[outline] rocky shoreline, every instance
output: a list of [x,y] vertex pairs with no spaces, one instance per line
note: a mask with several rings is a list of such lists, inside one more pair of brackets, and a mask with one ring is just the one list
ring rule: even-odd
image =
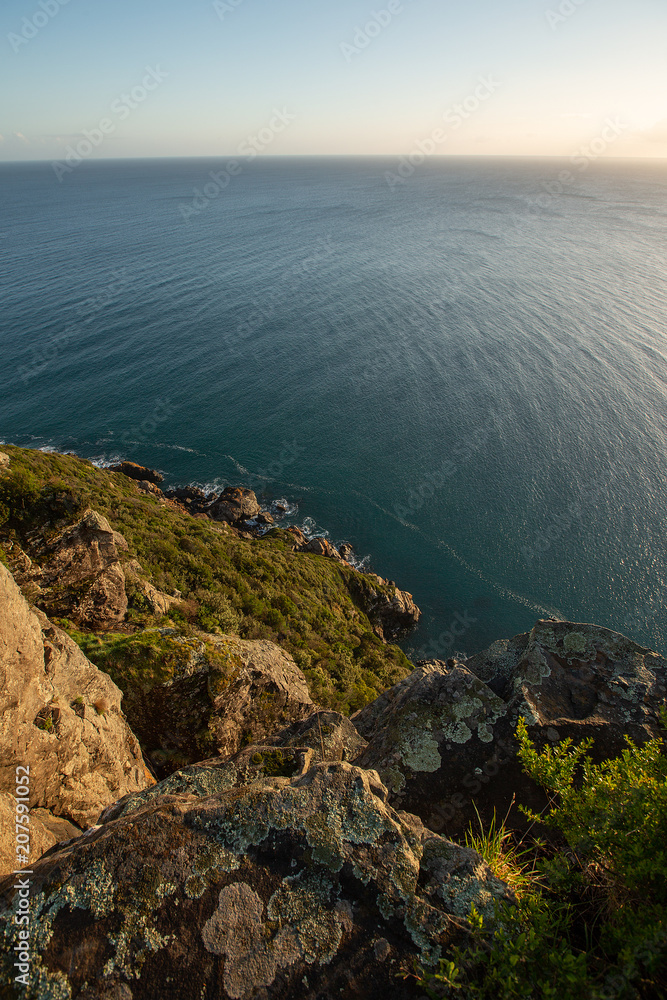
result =
[[[219,493],[205,491],[195,486],[181,487],[164,491],[157,485],[163,481],[163,476],[157,471],[128,461],[108,467],[110,472],[119,472],[133,480],[142,491],[181,510],[197,519],[222,523],[238,537],[249,539],[264,537],[273,528],[279,528],[281,521],[290,508],[288,501],[278,500],[262,507],[254,491],[247,488],[229,486]],[[394,581],[384,579],[377,574],[364,571],[364,575],[376,583],[377,588],[360,586],[358,591],[364,595],[368,613],[380,638],[395,640],[406,634],[419,623],[421,612],[414,602],[411,594],[399,589]],[[290,525],[285,531],[290,537],[292,551],[314,553],[346,565],[355,570],[359,569],[353,546],[347,541],[337,547],[322,535],[309,537],[297,525]],[[393,592],[388,602],[382,588],[390,588]]]

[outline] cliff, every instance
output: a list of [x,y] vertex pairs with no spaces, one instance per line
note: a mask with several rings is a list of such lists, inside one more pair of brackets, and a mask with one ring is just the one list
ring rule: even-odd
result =
[[151,469],[104,471],[76,458],[8,448],[0,463],[0,664],[2,699],[0,726],[0,874],[25,867],[27,877],[0,880],[0,996],[133,1000],[165,997],[265,1000],[425,996],[541,997],[661,996],[667,965],[665,872],[660,846],[667,834],[667,761],[660,741],[667,697],[667,662],[656,653],[595,625],[546,621],[467,660],[411,664],[390,640],[420,616],[411,596],[376,575],[359,573],[328,543],[315,545],[264,520],[248,490],[227,490],[219,497],[163,494]]

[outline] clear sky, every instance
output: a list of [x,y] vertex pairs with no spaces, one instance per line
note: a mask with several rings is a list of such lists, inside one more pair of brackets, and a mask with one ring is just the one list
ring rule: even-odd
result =
[[97,157],[233,155],[248,136],[257,136],[256,149],[264,154],[401,154],[434,140],[439,154],[572,155],[592,141],[609,156],[667,157],[667,4],[660,0],[331,0],[80,0],[3,0],[0,12],[0,135],[0,160],[53,159],[107,120]]

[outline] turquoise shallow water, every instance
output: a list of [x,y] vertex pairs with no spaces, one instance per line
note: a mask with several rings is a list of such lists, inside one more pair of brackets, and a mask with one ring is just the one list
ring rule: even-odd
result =
[[603,163],[579,173],[560,196],[545,193],[564,165],[555,161],[431,160],[393,191],[384,179],[396,160],[272,160],[251,163],[186,223],[181,210],[225,161],[86,162],[58,183],[48,163],[0,166],[4,208],[0,230],[3,294],[0,389],[0,439],[18,444],[72,451],[104,462],[120,456],[162,468],[169,483],[240,483],[297,502],[296,523],[308,517],[335,541],[349,539],[376,570],[412,592],[424,612],[422,625],[404,644],[407,652],[444,655],[455,649],[470,653],[549,614],[615,627],[662,651],[666,651],[665,530],[667,507],[667,257],[665,250],[667,167],[648,163]]

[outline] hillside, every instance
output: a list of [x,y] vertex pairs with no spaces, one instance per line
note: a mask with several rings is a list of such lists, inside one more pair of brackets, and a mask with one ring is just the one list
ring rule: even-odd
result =
[[[366,611],[383,602],[388,606],[397,590],[350,566],[315,553],[293,551],[293,536],[277,527],[261,538],[244,538],[227,523],[193,517],[178,504],[147,493],[125,475],[98,468],[80,458],[6,446],[11,468],[0,480],[0,556],[14,573],[26,596],[69,631],[89,658],[110,674],[130,702],[138,688],[171,681],[174,667],[199,634],[234,634],[245,640],[270,639],[291,655],[306,677],[312,699],[318,704],[348,714],[362,707],[413,669],[400,648],[380,638]],[[63,583],[62,558],[56,553],[64,533],[88,509],[100,514],[128,545],[106,555],[114,573],[107,572],[103,592],[95,597],[99,611],[81,615],[82,595],[100,569],[99,565]]]

